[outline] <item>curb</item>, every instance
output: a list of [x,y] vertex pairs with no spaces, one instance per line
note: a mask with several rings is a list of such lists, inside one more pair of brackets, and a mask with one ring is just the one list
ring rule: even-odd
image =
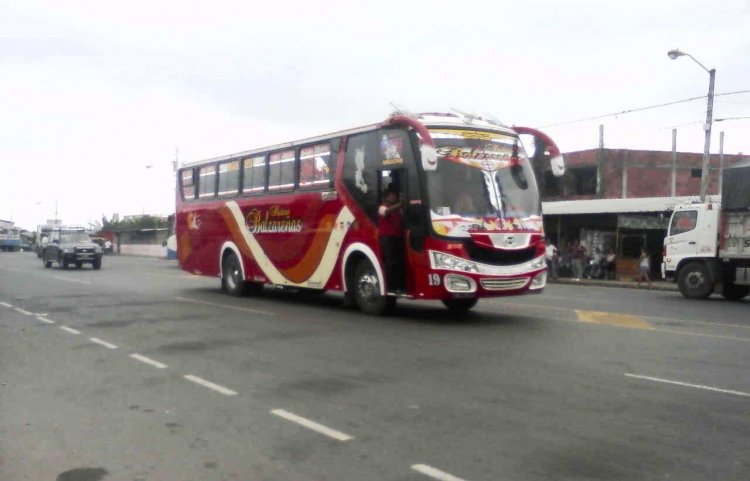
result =
[[[577,280],[570,278],[559,278],[557,279],[548,279],[548,284],[555,284],[604,287],[617,288],[626,288],[637,289],[637,283],[635,282],[607,280],[599,280],[583,279]],[[678,291],[678,286],[674,283],[659,280],[661,281],[652,281],[652,285],[651,290],[668,291]],[[641,289],[648,290],[648,283],[642,283]]]

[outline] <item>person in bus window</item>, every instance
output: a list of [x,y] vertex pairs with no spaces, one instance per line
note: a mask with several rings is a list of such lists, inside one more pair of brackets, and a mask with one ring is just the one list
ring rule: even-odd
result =
[[386,190],[384,201],[378,208],[379,233],[381,252],[385,270],[387,290],[393,292],[399,292],[404,290],[404,244],[400,197],[396,190]]

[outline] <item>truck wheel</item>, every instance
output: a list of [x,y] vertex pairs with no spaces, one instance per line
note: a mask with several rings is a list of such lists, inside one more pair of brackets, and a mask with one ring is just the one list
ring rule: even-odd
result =
[[92,262],[92,266],[94,270],[99,270],[101,267],[102,263],[102,259],[100,258],[95,258]]
[[385,315],[390,313],[395,309],[396,299],[397,298],[381,295],[380,290],[380,283],[376,272],[370,261],[361,261],[356,267],[354,279],[354,298],[357,305],[362,312],[373,315]]
[[457,313],[463,313],[468,311],[474,307],[478,302],[478,298],[461,298],[459,299],[451,299],[443,300],[442,302],[450,312]]
[[43,264],[45,268],[51,268],[52,264],[52,261],[49,261],[44,258],[42,258]]
[[76,261],[75,263],[75,267],[78,269],[80,269],[82,267],[83,263],[80,261]]
[[740,285],[736,285],[732,283],[725,283],[722,290],[722,296],[728,300],[734,301],[738,301],[742,299],[747,296],[750,290],[749,286]]
[[60,268],[67,270],[68,268],[68,264],[63,256],[60,256],[58,260],[58,262],[60,266]]
[[684,297],[692,299],[704,299],[709,297],[713,291],[713,284],[708,267],[703,262],[691,262],[680,270],[677,283],[680,291]]

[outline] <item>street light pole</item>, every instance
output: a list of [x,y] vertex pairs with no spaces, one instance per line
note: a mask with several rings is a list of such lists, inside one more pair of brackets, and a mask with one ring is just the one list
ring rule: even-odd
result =
[[707,98],[707,106],[706,121],[704,127],[705,133],[704,150],[701,173],[700,198],[701,202],[705,201],[707,193],[710,176],[709,163],[713,110],[714,88],[716,70],[707,68],[690,54],[683,52],[678,49],[674,49],[667,53],[670,58],[674,60],[681,56],[688,56],[709,74],[709,88]]

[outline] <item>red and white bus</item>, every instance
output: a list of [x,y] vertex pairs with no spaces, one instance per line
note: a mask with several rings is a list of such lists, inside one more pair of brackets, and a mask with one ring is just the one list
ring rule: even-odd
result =
[[[440,300],[451,310],[462,311],[472,308],[479,298],[542,292],[546,282],[545,248],[540,199],[533,168],[519,139],[519,134],[533,134],[539,154],[533,158],[550,158],[554,175],[563,175],[564,165],[558,147],[544,134],[531,128],[509,127],[479,117],[449,113],[394,114],[382,123],[183,165],[178,171],[176,228],[178,261],[182,269],[195,274],[220,277],[223,289],[232,296],[260,292],[264,284],[322,291],[343,291],[349,301],[366,313],[381,314],[391,311],[397,298]],[[403,233],[403,258],[398,261],[403,290],[395,292],[389,287],[379,240],[379,207],[387,189],[401,194]]]

